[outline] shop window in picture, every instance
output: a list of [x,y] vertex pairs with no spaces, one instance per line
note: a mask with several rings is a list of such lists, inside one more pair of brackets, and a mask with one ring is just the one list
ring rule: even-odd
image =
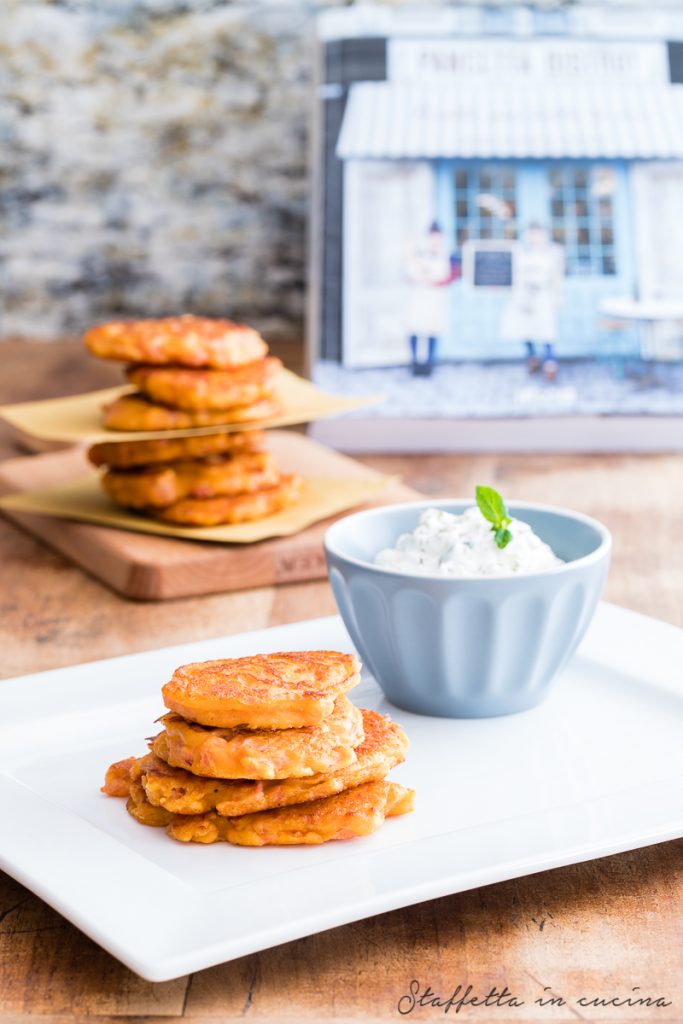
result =
[[[618,223],[616,212],[625,210],[625,169],[603,163],[531,161],[492,166],[479,161],[460,162],[437,160],[417,163],[361,162],[347,167],[347,228],[345,254],[343,362],[349,366],[411,365],[414,372],[429,373],[439,361],[470,359],[527,359],[531,371],[542,369],[549,380],[557,376],[559,354],[571,358],[594,354],[598,306],[603,296],[630,290],[633,266],[632,237],[628,222]],[[474,287],[461,270],[465,247],[497,241],[516,242],[515,277],[506,288]]]

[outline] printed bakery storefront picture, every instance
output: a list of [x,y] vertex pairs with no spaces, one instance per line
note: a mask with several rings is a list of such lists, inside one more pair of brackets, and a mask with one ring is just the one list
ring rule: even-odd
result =
[[[565,362],[593,360],[616,351],[621,359],[678,361],[683,353],[683,137],[683,26],[671,21],[657,37],[644,15],[639,32],[603,12],[590,29],[580,11],[547,14],[510,10],[496,14],[507,23],[487,22],[486,12],[469,12],[467,25],[444,21],[387,16],[384,36],[359,34],[325,40],[325,82],[321,89],[324,124],[321,171],[323,193],[317,320],[313,327],[318,358],[345,369],[410,366],[414,375],[435,376],[440,365],[512,361],[548,381],[555,381]],[[343,19],[337,17],[330,36],[343,32]]]
[[[683,86],[671,83],[667,44],[545,38],[532,40],[389,40],[386,80],[352,85],[336,152],[345,164],[343,361],[348,365],[394,364],[417,356],[417,360],[484,358],[524,355],[551,356],[557,344],[567,357],[593,352],[601,299],[657,289],[655,280],[667,280],[669,299],[681,294],[683,267],[654,237],[637,239],[637,218],[657,228],[652,212],[663,163],[683,159]],[[683,166],[666,167],[666,186],[683,214]]]

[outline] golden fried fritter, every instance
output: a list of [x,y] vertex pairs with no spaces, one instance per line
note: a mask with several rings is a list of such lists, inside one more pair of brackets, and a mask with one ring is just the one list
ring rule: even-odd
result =
[[184,718],[204,725],[231,728],[240,726],[253,729],[284,729],[319,725],[332,713],[335,700],[359,682],[361,665],[355,655],[332,651],[283,652],[186,664],[178,668],[161,690],[165,706]]
[[213,367],[219,369],[227,369],[255,362],[267,354],[267,345],[258,332],[247,326],[224,320],[186,315],[182,316],[132,321],[113,321],[96,326],[85,333],[84,343],[91,353],[103,359],[150,364],[178,364],[196,367]]
[[317,845],[327,842],[369,835],[378,830],[387,818],[411,812],[414,806],[415,791],[392,782],[381,780],[363,784],[326,798],[236,817],[223,817],[213,812],[197,815],[176,815],[149,803],[140,784],[133,781],[126,806],[128,811],[139,823],[155,827],[166,827],[167,834],[178,841],[208,844],[221,841],[243,846],[286,845]]
[[277,485],[280,478],[273,455],[266,451],[239,455],[215,456],[200,460],[189,460],[147,469],[109,470],[101,479],[102,487],[116,503],[130,508],[166,507],[187,497],[206,498],[221,495],[234,495],[250,493]]
[[192,815],[214,811],[219,815],[232,817],[323,798],[368,782],[383,779],[392,768],[403,761],[408,747],[408,739],[400,726],[374,711],[362,709],[364,738],[356,750],[356,762],[332,773],[312,775],[306,778],[265,781],[222,780],[201,778],[181,768],[173,768],[167,763],[168,751],[165,733],[161,732],[153,743],[159,756],[149,755],[138,760],[140,779],[148,801],[155,806],[177,814]]
[[88,452],[89,461],[96,466],[108,466],[122,469],[168,463],[194,458],[205,458],[213,455],[240,454],[262,450],[265,446],[266,436],[262,430],[246,430],[166,439],[155,439],[124,442],[106,442],[92,446]]
[[211,843],[221,841],[243,846],[286,845],[311,845],[369,835],[381,827],[386,817],[407,813],[413,809],[414,792],[398,784],[375,780],[323,799],[237,817],[222,817],[214,813],[190,816],[174,816],[167,826],[167,832],[173,838],[183,842]]
[[282,406],[273,398],[264,399],[247,406],[242,406],[220,411],[210,410],[189,412],[153,403],[141,394],[133,393],[121,396],[104,408],[104,424],[108,429],[123,431],[155,431],[226,425],[265,419],[280,412]]
[[132,778],[129,785],[129,794],[126,806],[129,813],[141,824],[157,827],[161,827],[172,823],[174,816],[164,809],[153,805],[147,800],[141,782]]
[[165,760],[172,766],[183,768],[198,776],[223,779],[262,780],[301,778],[345,768],[356,761],[355,749],[363,740],[363,719],[360,711],[343,695],[336,701],[332,714],[319,725],[292,729],[263,730],[211,727],[187,721],[173,712],[160,719],[164,727],[163,740],[157,745],[158,736],[152,742],[152,751],[158,755],[163,752]]
[[123,797],[130,795],[131,769],[136,768],[140,759],[133,757],[129,757],[112,764],[107,770],[104,784],[101,788],[101,792],[114,797]]
[[153,762],[152,754],[143,758],[129,757],[113,764],[106,770],[105,783],[100,791],[109,796],[127,798],[127,809],[140,823],[155,826],[166,825],[173,820],[173,815],[164,809],[149,802],[141,783],[143,764]]
[[127,791],[127,811],[141,824],[157,827],[166,827],[169,835],[183,842],[211,843],[221,841],[248,846],[313,844],[371,834],[380,827],[386,817],[399,815],[413,811],[414,791],[382,779],[367,781],[326,797],[247,814],[224,816],[212,811],[190,815],[176,814],[151,803],[144,789],[145,772],[154,772],[157,760],[152,754],[140,759],[131,759],[137,763],[130,774]]
[[274,379],[282,364],[278,358],[269,357],[233,370],[220,370],[180,367],[160,367],[145,365],[134,365],[126,369],[128,380],[153,402],[191,411],[200,410],[223,410],[239,406],[247,406],[274,394]]
[[302,494],[303,482],[302,478],[294,475],[282,475],[275,486],[250,493],[239,495],[208,498],[186,498],[162,509],[148,509],[147,511],[156,518],[173,524],[198,527],[240,523],[261,519],[278,512],[299,500]]

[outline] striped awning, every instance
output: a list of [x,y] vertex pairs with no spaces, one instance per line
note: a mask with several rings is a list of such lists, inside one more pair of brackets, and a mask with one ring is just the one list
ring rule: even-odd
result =
[[450,83],[423,85],[409,83],[365,82],[352,85],[337,146],[337,155],[343,159],[434,158],[500,158],[683,159],[683,86],[567,87],[549,83],[533,89],[501,84],[463,86]]

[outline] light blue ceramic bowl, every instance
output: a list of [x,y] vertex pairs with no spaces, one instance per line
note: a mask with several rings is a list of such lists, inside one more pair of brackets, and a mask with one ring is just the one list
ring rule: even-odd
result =
[[347,516],[328,529],[324,542],[330,580],[341,616],[361,657],[393,704],[417,713],[446,717],[486,717],[515,713],[540,704],[581,640],[600,600],[610,561],[611,535],[600,522],[569,510],[518,502],[507,505],[512,516],[526,521],[566,564],[553,569],[526,575],[452,579],[435,576],[416,576],[372,564],[378,551],[394,545],[400,534],[414,530],[422,510],[433,507],[457,514],[474,504],[470,499],[412,503],[371,509]]

